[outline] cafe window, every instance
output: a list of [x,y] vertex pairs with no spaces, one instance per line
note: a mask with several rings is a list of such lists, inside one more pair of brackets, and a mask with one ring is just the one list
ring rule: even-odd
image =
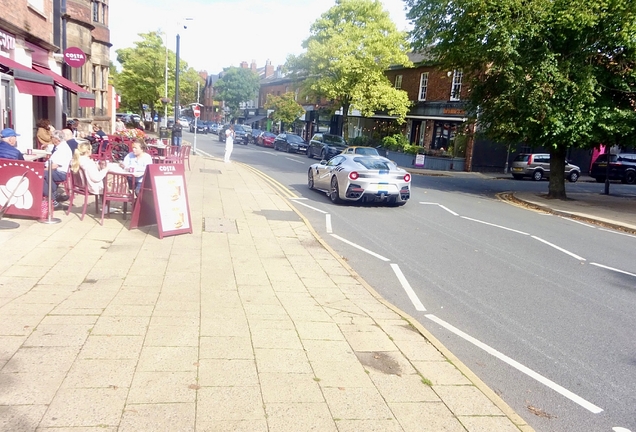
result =
[[429,73],[427,72],[421,74],[419,93],[418,100],[421,101],[425,101],[426,97],[428,82]]
[[401,75],[397,75],[395,78],[395,88],[397,89],[401,89],[402,87],[402,82],[403,76]]
[[462,70],[454,70],[452,83],[450,101],[459,101],[461,92],[462,80],[462,74],[463,76]]

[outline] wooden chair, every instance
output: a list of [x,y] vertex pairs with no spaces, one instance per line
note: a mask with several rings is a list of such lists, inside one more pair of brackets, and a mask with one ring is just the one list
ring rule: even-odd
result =
[[95,196],[95,213],[99,214],[99,195],[91,193],[88,188],[88,184],[84,170],[80,167],[78,171],[73,173],[72,169],[67,177],[70,179],[69,205],[66,213],[68,216],[73,206],[73,202],[76,195],[80,195],[84,197],[84,202],[80,219],[82,221],[86,213],[86,212],[89,195]]
[[120,202],[124,203],[124,220],[127,209],[127,204],[131,203],[131,214],[135,203],[135,198],[134,189],[131,189],[130,179],[133,179],[133,186],[134,184],[134,178],[130,175],[109,172],[104,179],[104,184],[101,222],[102,226],[105,212],[110,212],[110,202]]
[[179,163],[180,146],[167,146],[164,150],[164,155],[157,158],[157,163]]
[[188,166],[188,170],[190,170],[190,160],[191,146],[187,145],[182,145],[180,156],[181,162],[179,162],[185,165],[185,161],[187,161]]

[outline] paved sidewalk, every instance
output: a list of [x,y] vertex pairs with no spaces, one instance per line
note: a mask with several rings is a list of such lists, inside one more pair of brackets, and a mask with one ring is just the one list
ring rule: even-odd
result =
[[194,156],[187,180],[194,233],[158,239],[156,227],[129,231],[120,214],[100,224],[90,212],[82,222],[76,214],[55,213],[63,222],[54,226],[21,219],[19,229],[0,231],[4,259],[0,263],[0,430],[13,432],[214,431],[532,431],[530,427],[416,321],[385,302],[317,236],[300,214],[263,179],[241,164]]

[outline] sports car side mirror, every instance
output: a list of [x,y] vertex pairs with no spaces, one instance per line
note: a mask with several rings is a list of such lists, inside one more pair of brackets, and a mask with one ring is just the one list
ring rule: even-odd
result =
[[327,160],[322,160],[318,163],[321,165],[325,165],[327,164]]

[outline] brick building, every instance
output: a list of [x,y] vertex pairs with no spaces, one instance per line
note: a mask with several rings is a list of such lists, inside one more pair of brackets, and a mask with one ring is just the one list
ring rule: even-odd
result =
[[[36,120],[47,117],[56,128],[62,128],[70,118],[79,118],[87,132],[90,123],[96,121],[102,124],[105,130],[110,131],[110,107],[112,98],[109,93],[108,78],[109,55],[108,0],[0,0],[0,60],[0,128],[12,127],[21,135],[17,145],[23,150],[38,145],[35,141]],[[86,60],[84,66],[73,68],[66,64],[64,53],[67,48],[73,48],[74,58],[67,57],[69,63],[79,66],[80,60]]]

